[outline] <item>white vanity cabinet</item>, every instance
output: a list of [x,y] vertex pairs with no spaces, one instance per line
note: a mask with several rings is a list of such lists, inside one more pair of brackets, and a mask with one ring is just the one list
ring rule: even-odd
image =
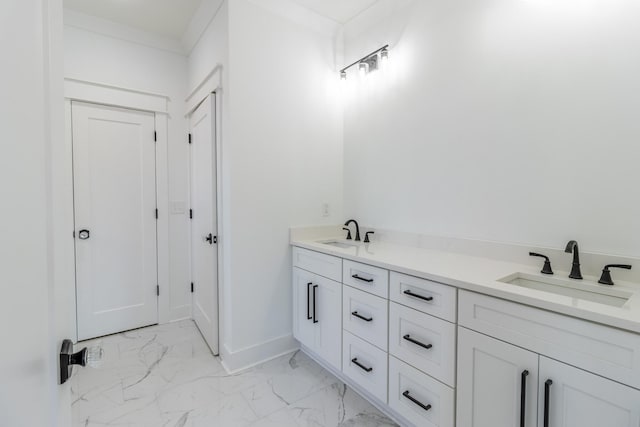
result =
[[[538,402],[539,400],[538,427],[640,427],[640,391],[548,358],[540,356]],[[544,423],[547,416],[549,422]]]
[[538,355],[534,353],[481,334],[459,327],[458,335],[457,427],[537,427],[538,376]]
[[[482,295],[460,291],[460,324],[458,330],[457,427],[636,427],[640,426],[640,390],[573,366],[568,363],[616,375],[623,369],[630,373],[623,381],[633,385],[637,377],[633,348],[639,349],[634,334]],[[625,348],[626,358],[617,358]],[[617,365],[611,365],[607,360],[617,360]],[[581,347],[584,341],[594,345]],[[593,362],[596,357],[601,360],[598,365]],[[517,346],[501,340],[513,342]]]
[[393,271],[393,265],[384,262],[388,269],[305,249],[293,247],[294,335],[310,353],[348,384],[404,426],[435,427],[610,427],[640,427],[640,334],[584,320]]
[[303,261],[297,264],[334,277],[342,272],[341,259],[309,251],[294,248],[293,289],[293,335],[302,344],[308,348],[337,370],[342,369],[342,285],[338,282],[311,271],[300,268],[295,264],[298,259]]

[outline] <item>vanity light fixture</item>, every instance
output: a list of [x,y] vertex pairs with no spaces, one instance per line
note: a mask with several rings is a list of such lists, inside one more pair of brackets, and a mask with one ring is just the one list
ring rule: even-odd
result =
[[346,80],[347,76],[347,70],[357,65],[360,72],[363,75],[376,70],[379,68],[379,62],[388,60],[389,54],[388,49],[389,45],[386,45],[361,58],[349,65],[340,70],[340,76],[342,80]]

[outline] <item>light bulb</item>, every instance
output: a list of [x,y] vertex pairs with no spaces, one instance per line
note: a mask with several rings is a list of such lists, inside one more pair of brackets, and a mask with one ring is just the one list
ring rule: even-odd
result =
[[342,71],[341,70],[340,75],[341,80],[345,80],[347,79],[347,75],[346,71]]
[[388,61],[389,57],[389,53],[387,49],[383,49],[380,54],[380,58],[383,63],[387,61]]
[[368,72],[369,68],[369,65],[365,62],[360,62],[359,65],[359,70],[360,74],[364,76]]

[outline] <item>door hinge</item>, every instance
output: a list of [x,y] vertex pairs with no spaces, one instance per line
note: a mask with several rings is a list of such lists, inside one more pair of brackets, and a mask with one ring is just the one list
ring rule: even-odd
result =
[[194,293],[194,284],[195,283],[191,282],[191,293]]
[[190,209],[189,212],[189,218],[192,219],[193,219],[193,209]]
[[158,132],[154,131],[154,141],[157,142],[157,133]]
[[191,144],[192,142],[192,135],[190,132],[188,135],[188,143]]
[[160,288],[158,284],[156,289],[157,291],[157,296],[161,295],[160,294]]
[[155,210],[155,218],[158,219],[159,217],[159,212],[157,208]]

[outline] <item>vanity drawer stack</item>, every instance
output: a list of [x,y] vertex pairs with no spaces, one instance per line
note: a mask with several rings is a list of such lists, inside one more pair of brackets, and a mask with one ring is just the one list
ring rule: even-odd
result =
[[352,382],[415,426],[436,427],[454,427],[455,410],[457,290],[450,286],[402,274],[385,269],[296,247],[293,252],[294,310],[294,336],[308,349],[341,372],[347,382]]
[[388,358],[387,352],[388,346],[388,305],[389,271],[384,269],[350,261],[344,259],[343,264],[343,373],[382,402],[387,403]]
[[456,322],[456,289],[446,285],[394,272],[390,273],[389,330],[389,390],[388,405],[417,426],[454,426],[455,398]]

